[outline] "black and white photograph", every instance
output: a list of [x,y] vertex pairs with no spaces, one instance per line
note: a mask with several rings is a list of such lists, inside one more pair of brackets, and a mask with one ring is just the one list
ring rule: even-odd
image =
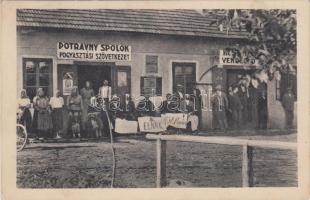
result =
[[[72,198],[65,189],[78,192],[87,189],[90,195],[94,190],[99,192],[120,191],[127,189],[155,190],[154,196],[150,195],[138,197],[154,199],[162,191],[175,189],[170,199],[180,199],[180,194],[188,189],[222,189],[219,195],[229,195],[228,190],[249,189],[257,190],[273,188],[303,192],[309,182],[303,180],[310,172],[304,173],[309,164],[309,131],[309,85],[302,85],[309,83],[309,57],[303,58],[310,46],[301,41],[309,32],[309,25],[300,30],[305,15],[300,3],[295,6],[261,7],[239,7],[216,8],[206,3],[196,6],[158,6],[141,7],[130,3],[119,8],[103,4],[97,7],[85,6],[77,1],[70,6],[40,4],[32,6],[24,4],[13,9],[6,7],[14,18],[15,35],[7,42],[3,36],[2,58],[9,59],[6,47],[10,43],[14,60],[9,66],[4,62],[3,68],[13,68],[6,78],[7,69],[3,71],[2,88],[8,88],[4,91],[3,104],[2,123],[4,128],[11,128],[10,115],[14,117],[13,131],[3,134],[3,150],[12,149],[14,153],[3,153],[12,165],[4,169],[12,175],[8,182],[16,187],[13,191],[5,187],[3,191],[12,195],[16,191],[24,192],[26,199],[30,198],[29,194],[39,189],[63,190],[61,199]],[[3,173],[4,179],[8,180],[8,174]],[[10,33],[2,26],[4,34]]]
[[181,9],[158,10],[149,9],[18,9],[16,14],[17,44],[17,178],[17,188],[107,188],[200,187],[297,187],[297,144],[297,97],[296,10],[284,9],[203,9],[199,10]]

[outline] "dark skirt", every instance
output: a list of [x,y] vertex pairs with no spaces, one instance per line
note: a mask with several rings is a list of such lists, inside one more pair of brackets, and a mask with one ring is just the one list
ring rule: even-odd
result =
[[52,121],[50,113],[46,110],[38,112],[38,127],[37,127],[39,131],[47,131],[52,129]]
[[38,111],[36,110],[34,110],[33,118],[32,123],[32,131],[36,132],[37,131],[38,117]]
[[28,108],[25,108],[25,109],[21,118],[21,122],[24,126],[25,124],[26,129],[28,133],[32,131],[32,119],[31,114]]
[[56,132],[58,132],[62,130],[63,128],[63,109],[61,108],[57,108],[53,109],[52,113],[53,129]]

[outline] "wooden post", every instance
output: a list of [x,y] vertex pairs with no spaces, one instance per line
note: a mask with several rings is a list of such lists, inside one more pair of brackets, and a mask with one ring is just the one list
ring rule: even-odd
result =
[[156,168],[157,172],[155,173],[157,174],[156,179],[156,187],[158,188],[166,186],[167,182],[166,175],[166,141],[158,139],[156,141],[156,151],[157,155]]
[[247,145],[243,145],[243,149],[242,164],[242,186],[245,187],[252,187],[253,185],[253,168],[252,164],[253,158],[253,147]]

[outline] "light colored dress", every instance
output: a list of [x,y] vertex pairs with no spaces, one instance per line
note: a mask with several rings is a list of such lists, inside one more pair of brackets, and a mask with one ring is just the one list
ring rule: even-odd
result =
[[51,129],[52,129],[52,120],[49,108],[49,99],[46,97],[38,97],[36,100],[35,105],[38,111],[38,125],[37,129],[41,131],[47,131]]

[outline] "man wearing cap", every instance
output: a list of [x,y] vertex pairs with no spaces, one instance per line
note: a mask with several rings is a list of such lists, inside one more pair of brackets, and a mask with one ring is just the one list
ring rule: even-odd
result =
[[215,92],[211,99],[213,111],[213,116],[217,126],[222,130],[224,130],[228,128],[228,126],[226,116],[226,108],[228,108],[228,102],[226,94],[222,91],[222,89],[221,85],[217,85],[215,88]]

